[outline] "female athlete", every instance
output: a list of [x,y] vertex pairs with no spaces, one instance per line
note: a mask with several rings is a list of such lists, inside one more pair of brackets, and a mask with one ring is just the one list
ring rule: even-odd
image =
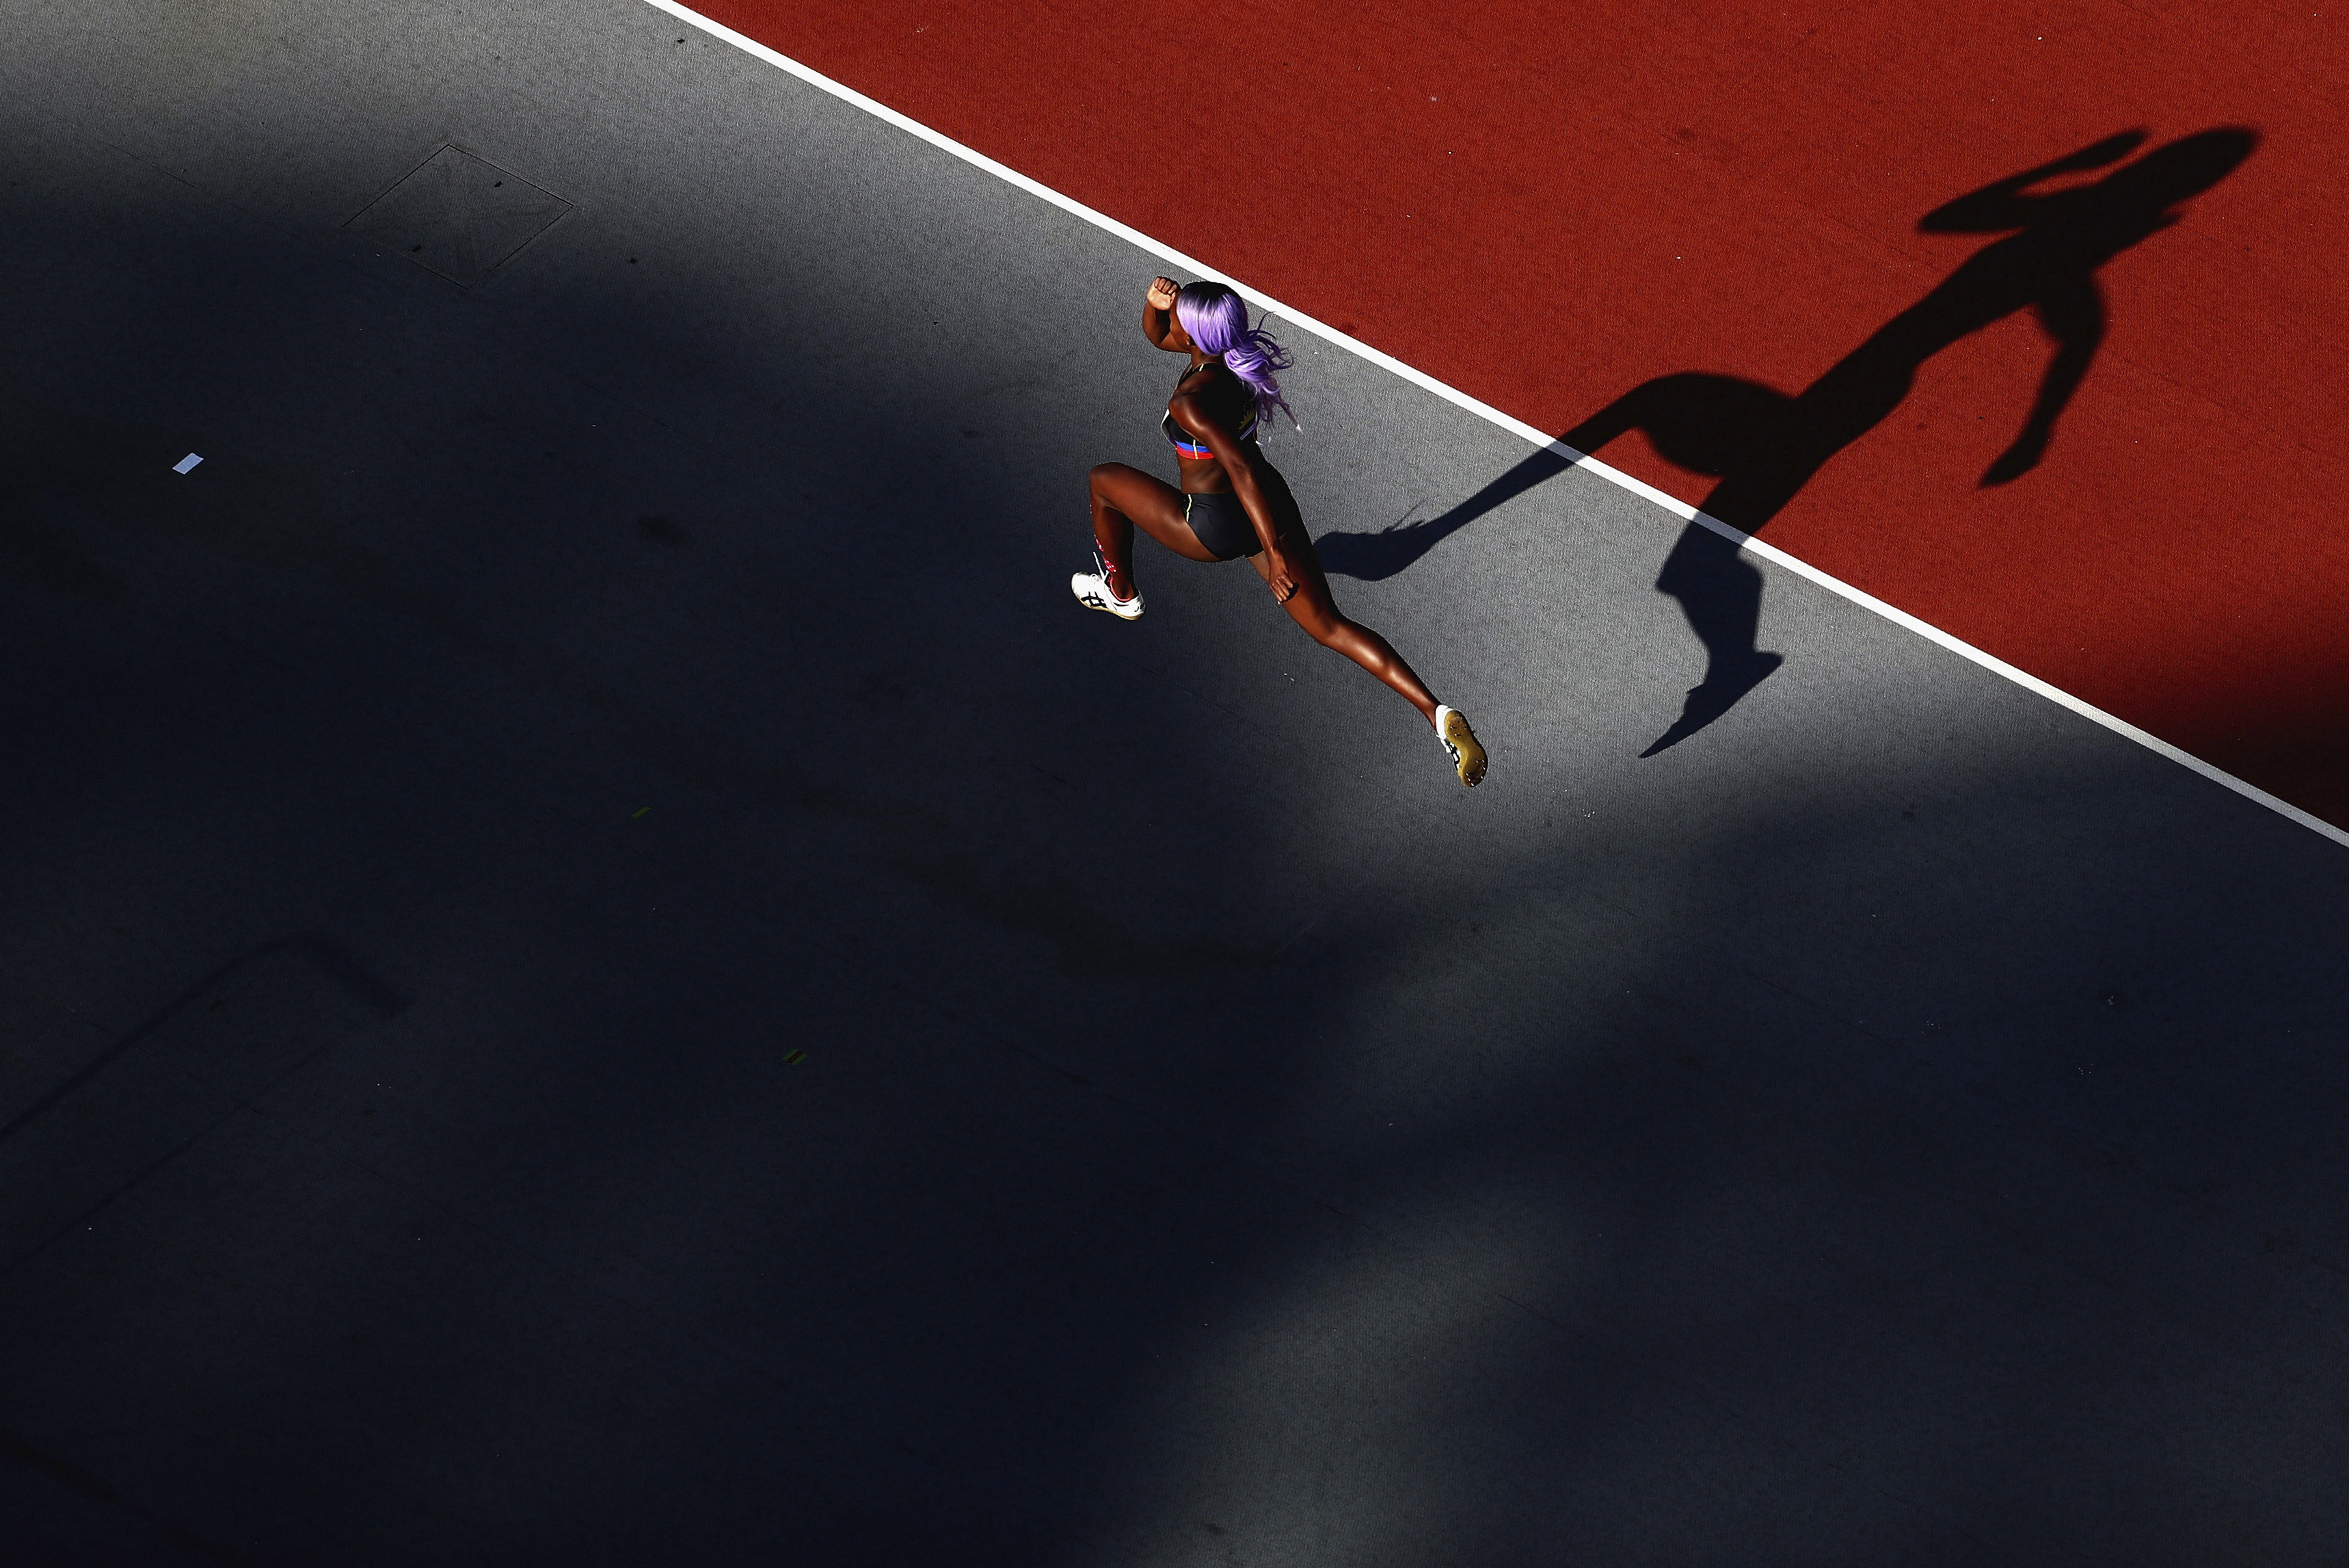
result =
[[1154,280],[1145,298],[1142,330],[1154,346],[1189,356],[1161,426],[1176,454],[1180,489],[1123,463],[1099,464],[1089,475],[1096,570],[1072,575],[1071,586],[1080,603],[1130,621],[1141,617],[1144,604],[1131,578],[1131,553],[1135,525],[1176,554],[1205,562],[1249,556],[1275,598],[1316,641],[1351,658],[1413,704],[1433,727],[1464,785],[1473,787],[1485,775],[1486,756],[1462,713],[1440,704],[1383,636],[1348,619],[1336,606],[1294,496],[1257,445],[1258,424],[1288,408],[1273,374],[1293,361],[1269,335],[1249,326],[1245,302],[1226,285],[1203,281],[1181,286],[1164,277]]

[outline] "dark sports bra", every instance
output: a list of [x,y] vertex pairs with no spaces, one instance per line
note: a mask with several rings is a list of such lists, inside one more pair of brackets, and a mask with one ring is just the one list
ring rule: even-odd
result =
[[[1162,431],[1179,455],[1185,459],[1213,460],[1216,456],[1209,447],[1182,429],[1174,421],[1170,409],[1162,418]],[[1237,439],[1245,441],[1254,437],[1257,425],[1257,417],[1252,407],[1248,417],[1237,433]],[[1207,367],[1206,364],[1186,367],[1177,377],[1176,391],[1194,374]]]

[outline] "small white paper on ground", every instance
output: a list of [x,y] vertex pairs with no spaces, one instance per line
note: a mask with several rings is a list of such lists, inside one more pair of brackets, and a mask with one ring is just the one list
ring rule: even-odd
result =
[[191,452],[173,466],[173,470],[184,476],[203,460],[200,455]]

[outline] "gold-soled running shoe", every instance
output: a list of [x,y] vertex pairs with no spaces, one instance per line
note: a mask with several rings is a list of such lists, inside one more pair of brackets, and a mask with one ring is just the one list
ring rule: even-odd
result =
[[1487,762],[1485,750],[1476,738],[1464,715],[1449,707],[1439,705],[1436,717],[1437,734],[1452,759],[1463,786],[1473,788],[1485,777]]

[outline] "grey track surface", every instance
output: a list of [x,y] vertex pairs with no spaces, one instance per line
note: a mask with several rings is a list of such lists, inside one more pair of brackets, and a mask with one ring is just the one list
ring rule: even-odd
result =
[[[1465,795],[1404,706],[1289,627],[1248,571],[1143,560],[1150,616],[1130,627],[1071,604],[1088,463],[1165,460],[1153,427],[1170,366],[1133,330],[1150,259],[630,0],[5,4],[0,607],[9,788],[0,1037],[0,1501],[12,1563],[866,1564],[2337,1563],[2349,1530],[2343,851],[1821,592],[1773,573],[1763,630],[1786,667],[1711,729],[1646,762],[1699,657],[1653,574],[1679,524],[1583,474],[1547,483],[1385,582],[1336,586],[1491,738],[1492,780]],[[1522,456],[1514,440],[1351,359],[1308,345],[1291,383],[1309,429],[1273,447],[1319,531],[1364,530],[1441,511]],[[344,225],[449,143],[571,205],[470,292]]]

